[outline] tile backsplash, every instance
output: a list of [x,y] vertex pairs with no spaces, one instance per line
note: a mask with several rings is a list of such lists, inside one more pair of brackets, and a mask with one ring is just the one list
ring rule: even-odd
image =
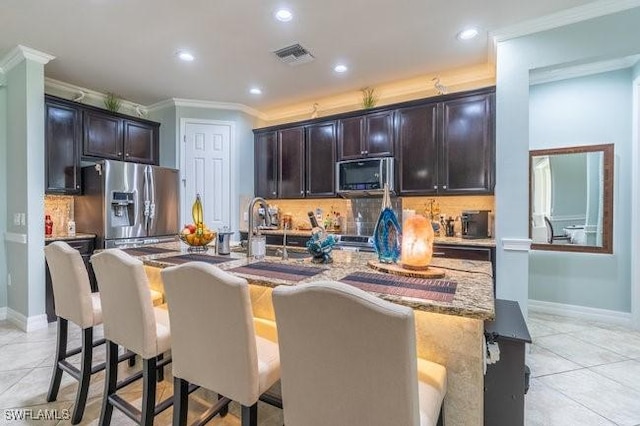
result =
[[73,218],[74,206],[74,198],[70,196],[44,195],[44,201],[45,215],[50,215],[53,222],[53,235],[67,235],[67,224],[69,219]]

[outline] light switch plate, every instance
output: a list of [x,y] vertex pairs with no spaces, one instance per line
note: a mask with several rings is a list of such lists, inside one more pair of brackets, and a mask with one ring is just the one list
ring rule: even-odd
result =
[[20,215],[19,213],[15,213],[13,217],[13,225],[18,226],[20,225]]
[[25,226],[26,224],[26,214],[24,213],[20,213],[20,225]]

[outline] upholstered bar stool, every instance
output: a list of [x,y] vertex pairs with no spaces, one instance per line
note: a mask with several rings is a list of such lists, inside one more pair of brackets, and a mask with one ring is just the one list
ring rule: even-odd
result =
[[442,365],[417,358],[413,309],[381,300],[359,289],[337,282],[316,282],[293,287],[279,286],[272,293],[276,319],[282,366],[282,393],[284,405],[284,418],[286,426],[363,425],[373,426],[402,425],[436,425],[446,391],[446,370]]
[[[60,385],[63,372],[66,372],[79,382],[71,421],[73,425],[80,422],[83,416],[87,398],[91,375],[105,369],[105,363],[92,365],[93,348],[105,343],[105,339],[99,339],[93,342],[93,327],[102,324],[102,312],[99,294],[91,292],[88,274],[79,251],[62,241],[56,241],[45,247],[45,257],[51,274],[57,320],[57,343],[54,368],[46,401],[51,402],[56,400]],[[68,324],[69,320],[82,329],[82,340],[81,347],[68,350]],[[81,352],[80,370],[70,363],[68,358]],[[133,353],[126,353],[119,360],[129,359],[132,364],[135,360]]]
[[172,347],[174,386],[174,426],[186,424],[188,405],[187,389],[189,384],[194,384],[218,393],[220,400],[204,414],[196,424],[204,424],[219,413],[224,414],[231,399],[241,404],[241,425],[246,426],[257,426],[257,403],[259,399],[281,408],[281,403],[260,396],[280,378],[280,366],[278,344],[255,335],[249,288],[246,280],[227,273],[212,265],[200,262],[191,262],[183,265],[163,269],[162,274],[172,327]]
[[[163,360],[162,355],[171,348],[171,334],[167,309],[153,307],[147,279],[142,262],[118,249],[109,249],[94,255],[91,259],[99,286],[102,305],[105,337],[107,345],[107,364],[100,425],[110,425],[114,405],[139,425],[152,425],[155,416],[172,405],[172,398],[167,398],[156,406],[155,401],[157,376],[158,370],[171,361],[169,357]],[[141,357],[143,361],[143,371],[117,382],[117,355],[118,345],[123,346]],[[120,397],[116,392],[141,377],[143,378],[143,387],[142,408],[139,410]]]

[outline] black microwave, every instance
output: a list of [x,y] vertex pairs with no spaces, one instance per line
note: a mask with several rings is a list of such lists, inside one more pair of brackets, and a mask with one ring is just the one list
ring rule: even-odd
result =
[[336,182],[338,195],[346,197],[353,196],[361,196],[382,194],[384,189],[384,185],[388,184],[390,192],[394,190],[394,160],[391,156],[390,157],[376,158],[346,161],[338,162],[336,170]]

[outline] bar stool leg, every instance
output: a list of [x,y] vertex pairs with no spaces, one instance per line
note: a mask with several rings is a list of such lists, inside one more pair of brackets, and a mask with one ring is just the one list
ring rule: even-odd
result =
[[89,387],[91,375],[92,365],[93,339],[93,327],[88,327],[82,331],[82,349],[81,356],[80,377],[71,423],[75,425],[81,421],[85,408]]
[[257,401],[255,404],[249,407],[242,405],[241,408],[241,426],[257,426]]
[[173,408],[173,426],[186,426],[188,409],[188,389],[189,385],[187,381],[174,376],[174,385]]
[[[225,417],[228,413],[229,409],[229,405],[227,404],[219,411],[220,417]],[[218,400],[225,398],[223,395],[219,394],[218,395]]]
[[114,394],[115,394],[117,385],[118,353],[118,345],[110,341],[106,341],[106,348],[107,354],[106,360],[105,383],[105,389],[103,395],[102,407],[99,425],[102,426],[106,426],[110,425],[113,411],[113,407],[109,402],[109,397]]
[[68,331],[68,320],[58,317],[57,320],[57,334],[56,353],[53,373],[47,398],[47,402],[51,402],[56,400],[60,385],[63,371],[59,366],[59,362],[66,359]]
[[154,417],[155,405],[155,398],[157,382],[157,361],[155,357],[147,359],[143,359],[143,397],[141,411],[142,411],[141,426],[152,426]]
[[[158,383],[164,380],[164,366],[162,367],[160,367],[157,372],[157,379]],[[164,357],[164,354],[161,354],[157,356],[157,361],[158,363],[162,361]]]

